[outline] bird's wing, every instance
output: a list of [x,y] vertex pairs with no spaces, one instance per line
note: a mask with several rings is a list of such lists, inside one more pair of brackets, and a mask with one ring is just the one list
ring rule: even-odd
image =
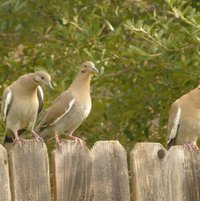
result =
[[43,106],[43,101],[44,95],[43,90],[41,86],[38,86],[37,89],[37,96],[39,104],[38,111],[38,115],[41,111]]
[[8,87],[4,90],[2,98],[1,111],[1,115],[4,122],[6,122],[6,118],[10,107],[12,102],[13,96],[13,94],[10,88]]
[[168,142],[167,142],[170,146],[174,144],[175,142],[175,140],[177,136],[180,123],[181,113],[181,108],[179,103],[179,99],[175,101],[172,105],[170,109],[168,124]]
[[50,125],[54,125],[55,124],[64,116],[70,111],[73,106],[75,102],[75,98],[74,97],[69,91],[65,91],[59,96],[53,104],[48,110],[46,115],[43,120],[41,126],[40,124],[40,129],[44,129],[46,127]]

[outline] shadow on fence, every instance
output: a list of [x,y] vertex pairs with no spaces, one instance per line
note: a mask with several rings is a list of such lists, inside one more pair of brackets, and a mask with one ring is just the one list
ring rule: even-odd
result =
[[[129,179],[128,172],[126,150],[116,141],[98,141],[90,151],[85,145],[78,144],[73,141],[67,141],[62,143],[62,154],[55,149],[52,153],[52,162],[50,165],[52,169],[53,191],[53,200],[58,201],[130,201]],[[180,146],[173,147],[167,152],[159,143],[138,143],[134,148],[130,154],[131,165],[132,193],[133,201],[200,201],[200,151],[195,151],[191,152]],[[46,146],[34,140],[26,140],[22,148],[17,145],[7,154],[6,150],[0,145],[0,201],[50,201],[51,197],[49,169],[49,161]]]

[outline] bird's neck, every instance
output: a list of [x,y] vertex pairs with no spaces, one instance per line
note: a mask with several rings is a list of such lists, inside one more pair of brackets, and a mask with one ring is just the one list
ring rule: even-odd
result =
[[38,83],[37,83],[33,80],[32,76],[25,75],[27,76],[21,76],[19,79],[20,85],[24,87],[22,88],[27,91],[32,92],[36,90],[38,85]]
[[200,89],[197,88],[189,92],[190,97],[197,107],[200,108]]
[[78,90],[79,91],[85,90],[84,91],[86,92],[90,92],[90,85],[91,77],[92,77],[91,73],[85,72],[79,72],[79,73],[75,79],[72,83],[70,87],[70,89],[76,90],[77,88]]

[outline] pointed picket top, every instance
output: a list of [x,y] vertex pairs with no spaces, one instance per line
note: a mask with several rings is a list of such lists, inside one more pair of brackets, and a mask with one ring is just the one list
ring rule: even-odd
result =
[[190,150],[185,146],[174,146],[169,149],[164,165],[166,167],[163,172],[163,176],[167,179],[167,182],[165,182],[165,190],[168,195],[169,200],[178,200],[189,201],[200,200],[200,151],[194,150]]
[[143,201],[165,200],[178,201],[189,201],[200,200],[200,151],[189,151],[186,147],[182,146],[174,146],[168,151],[161,145],[157,143],[137,143],[133,149],[130,154],[131,162],[131,173],[132,179],[133,199]]
[[11,180],[11,186],[12,200],[15,201],[38,200],[37,201],[51,201],[49,170],[49,164],[47,150],[46,145],[40,141],[39,142],[34,139],[29,140],[25,140],[21,147],[17,144],[10,150],[9,155],[10,174]]
[[54,191],[54,199],[57,201],[64,201],[68,200],[85,201],[83,200],[91,201],[93,200],[92,195],[91,185],[92,171],[92,159],[90,151],[85,144],[81,144],[71,140],[62,141],[60,150],[57,149],[52,152],[53,171]]
[[99,141],[95,143],[92,149],[93,163],[93,177],[94,197],[94,201],[103,201],[101,200],[110,201],[130,201],[129,179],[128,175],[127,158],[126,152],[122,145],[117,141]]

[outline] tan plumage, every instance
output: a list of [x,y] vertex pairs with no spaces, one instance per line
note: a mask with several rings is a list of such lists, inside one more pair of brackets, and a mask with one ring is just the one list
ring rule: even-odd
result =
[[198,86],[198,87],[194,89],[180,98],[175,101],[172,105],[170,109],[168,125],[168,147],[170,147],[173,145],[182,145],[188,143],[192,145],[192,146],[196,146],[196,144],[197,140],[200,135],[200,86]]
[[58,135],[64,132],[72,138],[76,140],[80,140],[80,139],[72,135],[73,133],[83,121],[89,114],[91,109],[90,85],[91,75],[93,72],[97,72],[97,70],[92,62],[86,60],[81,66],[80,71],[75,79],[72,83],[70,87],[59,96],[48,110],[46,115],[39,125],[39,135],[47,140],[49,138],[54,135],[56,139],[57,144],[59,147],[59,140]]
[[21,145],[19,135],[26,130],[30,131],[36,138],[36,139],[40,139],[38,135],[34,131],[33,129],[36,121],[37,115],[41,110],[42,108],[43,95],[43,91],[40,85],[44,84],[51,87],[51,79],[50,75],[46,72],[42,71],[37,71],[37,72],[24,75],[20,77],[4,90],[2,98],[1,112],[1,116],[3,120],[6,124],[6,136],[4,142],[4,146],[9,149],[13,144],[13,136],[15,139]]

